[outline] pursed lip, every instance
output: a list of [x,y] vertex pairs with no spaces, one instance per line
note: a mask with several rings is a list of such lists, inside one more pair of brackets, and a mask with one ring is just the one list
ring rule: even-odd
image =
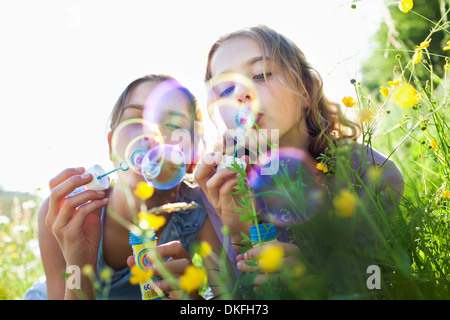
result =
[[263,114],[262,113],[258,113],[255,118],[255,125],[256,123],[259,127],[262,118],[263,116]]

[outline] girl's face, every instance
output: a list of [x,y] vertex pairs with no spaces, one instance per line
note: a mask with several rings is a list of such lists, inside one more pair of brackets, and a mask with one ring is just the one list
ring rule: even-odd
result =
[[[214,95],[214,102],[227,98],[233,100],[239,108],[253,109],[252,104],[258,98],[260,107],[254,112],[256,123],[260,129],[267,129],[268,139],[273,142],[271,138],[271,129],[278,130],[279,138],[279,147],[294,147],[307,150],[308,141],[307,141],[306,125],[301,115],[301,103],[299,97],[280,83],[281,71],[279,66],[272,64],[268,56],[265,57],[266,61],[264,66],[262,49],[257,41],[247,36],[240,36],[226,40],[221,44],[211,59],[211,70],[212,78],[228,73],[236,73],[249,79],[254,85],[248,86],[237,82],[222,86],[218,85]],[[226,117],[226,112],[221,111],[222,117]],[[230,120],[224,119],[225,124]],[[264,77],[265,71],[266,81]]]
[[[144,106],[152,90],[160,83],[151,81],[145,81],[134,88],[128,96],[124,104],[118,127],[129,122],[131,124],[122,127],[115,140],[113,146],[110,140],[110,153],[114,153],[119,155],[119,162],[124,159],[130,162],[129,156],[132,151],[136,149],[141,148],[148,151],[157,144],[179,144],[180,148],[184,150],[182,144],[186,143],[191,144],[192,140],[191,135],[193,118],[192,106],[190,101],[184,93],[178,90],[173,90],[162,96],[152,110],[157,111],[158,115],[152,119],[157,125],[157,131],[151,126],[143,125],[140,120],[144,115]],[[145,179],[141,175],[132,170],[123,173],[119,172],[121,179],[125,179],[128,185],[133,186]],[[180,132],[184,135],[180,138]],[[115,163],[116,167],[119,163]]]

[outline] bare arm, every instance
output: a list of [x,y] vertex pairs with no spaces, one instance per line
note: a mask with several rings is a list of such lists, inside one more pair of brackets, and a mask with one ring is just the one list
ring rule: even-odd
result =
[[63,278],[63,273],[66,268],[66,263],[58,242],[54,236],[50,231],[45,224],[45,220],[49,207],[49,198],[47,198],[41,206],[38,215],[38,235],[42,261],[46,277],[47,287],[47,299],[52,300],[60,300],[64,299],[65,286],[65,282]]
[[85,169],[66,169],[50,181],[51,194],[41,207],[39,213],[39,237],[44,267],[48,283],[47,291],[49,299],[78,299],[82,298],[95,299],[95,291],[89,278],[80,274],[80,287],[71,288],[67,286],[62,275],[68,265],[73,265],[82,268],[87,265],[91,265],[95,271],[97,259],[98,249],[101,233],[101,208],[109,201],[105,198],[105,193],[89,190],[67,197],[74,189],[91,181],[93,175],[81,175]]

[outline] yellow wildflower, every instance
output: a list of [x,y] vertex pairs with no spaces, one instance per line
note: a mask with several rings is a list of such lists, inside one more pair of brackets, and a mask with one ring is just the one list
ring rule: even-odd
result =
[[197,253],[203,258],[207,257],[210,253],[212,249],[208,242],[204,241],[202,242],[201,243],[199,249]]
[[186,269],[184,273],[180,278],[180,287],[185,291],[189,293],[191,293],[198,290],[204,281],[206,277],[206,273],[204,269],[200,269],[192,265],[189,265]]
[[387,98],[390,92],[388,88],[384,87],[383,86],[380,90],[380,93],[384,96],[382,97]]
[[398,86],[400,84],[400,80],[390,80],[392,81],[388,81],[387,84],[390,86]]
[[316,167],[319,170],[324,172],[325,173],[329,172],[328,171],[328,169],[327,165],[325,165],[321,162],[317,164]]
[[395,90],[393,98],[395,103],[399,105],[400,107],[404,108],[408,108],[412,106],[417,104],[420,100],[420,95],[411,84],[407,84],[399,86],[396,90]]
[[413,7],[413,0],[400,0],[398,4],[399,9],[404,13],[406,13],[410,11]]
[[383,174],[383,172],[381,168],[377,166],[372,166],[368,168],[367,173],[368,178],[369,182],[373,184],[377,184],[381,178]]
[[274,272],[278,270],[280,268],[284,254],[284,250],[280,247],[273,245],[269,245],[263,252],[259,257],[259,266],[260,266],[262,270],[269,272]]
[[422,50],[428,47],[429,47],[429,45],[432,39],[431,38],[427,41],[425,41],[421,42],[421,43],[418,48]]
[[443,49],[444,51],[449,50],[450,50],[450,40],[448,41],[447,42],[447,46],[443,47]]
[[292,271],[294,276],[298,277],[302,277],[305,273],[306,272],[306,268],[302,262],[294,267]]
[[164,216],[156,215],[151,213],[139,212],[138,216],[139,220],[139,226],[143,229],[153,228],[155,231],[157,230],[166,223],[166,219]]
[[417,47],[414,54],[412,59],[414,64],[415,64],[419,63],[422,59],[423,56],[422,51],[419,47]]
[[133,265],[130,271],[131,271],[131,276],[129,280],[129,282],[133,285],[146,282],[149,279],[153,276],[153,269],[143,270],[137,265]]
[[99,274],[99,278],[102,280],[107,281],[105,280],[111,279],[111,278],[113,274],[112,269],[105,267]]
[[344,218],[349,217],[351,217],[354,213],[357,207],[357,198],[355,194],[347,190],[343,190],[333,199],[333,203],[335,210],[335,212],[336,216]]
[[93,265],[88,264],[84,266],[83,265],[82,272],[83,274],[87,276],[90,276],[95,274],[95,272],[92,266]]
[[134,192],[136,196],[137,196],[143,200],[147,200],[148,199],[152,196],[154,192],[154,188],[152,184],[150,183],[144,182],[140,182]]
[[447,190],[443,192],[442,197],[444,197],[448,199],[449,197],[450,199],[450,191]]
[[354,106],[355,104],[355,102],[353,98],[351,97],[344,97],[342,100],[343,104],[347,107],[349,107],[349,108]]
[[438,148],[439,143],[437,141],[433,140],[432,139],[431,144],[432,148],[435,150],[439,149]]

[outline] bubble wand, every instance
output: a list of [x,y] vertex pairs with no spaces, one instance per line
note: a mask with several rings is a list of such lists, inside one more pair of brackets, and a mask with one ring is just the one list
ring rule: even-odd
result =
[[86,174],[91,174],[93,178],[88,184],[82,186],[77,188],[70,193],[67,197],[74,195],[86,190],[93,190],[100,191],[108,189],[110,184],[109,180],[106,176],[114,172],[119,170],[126,171],[129,169],[128,162],[124,161],[120,163],[119,167],[107,173],[103,169],[100,165],[96,164],[85,171]]
[[126,171],[129,169],[129,166],[127,162],[126,161],[122,161],[119,165],[119,167],[107,173],[102,174],[98,176],[97,177],[98,180],[100,180],[110,174],[119,170]]

